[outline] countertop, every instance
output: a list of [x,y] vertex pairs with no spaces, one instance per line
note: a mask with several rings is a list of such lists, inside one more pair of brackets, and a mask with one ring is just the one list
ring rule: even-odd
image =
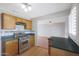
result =
[[[75,42],[71,40],[73,39],[68,38],[56,37],[49,37],[51,38],[47,39],[51,41],[51,46],[49,47],[53,47],[65,50],[73,52],[79,53],[79,46],[77,45],[75,44],[77,43],[73,43]],[[49,41],[49,43],[50,43],[50,42]]]
[[[16,35],[9,35],[5,36],[1,36],[1,40],[3,41],[14,40],[15,40],[17,36]],[[28,37],[30,35],[34,35],[34,33],[28,33],[24,35]],[[20,36],[17,37],[24,37],[22,35]]]
[[2,36],[1,39],[3,41],[14,40],[15,40],[15,39],[14,35],[11,35],[7,36]]

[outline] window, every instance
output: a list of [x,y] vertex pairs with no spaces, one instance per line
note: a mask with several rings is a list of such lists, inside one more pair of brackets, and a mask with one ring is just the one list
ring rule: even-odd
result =
[[71,35],[76,35],[76,7],[72,7],[74,8],[71,10],[71,13],[69,17],[69,33],[73,34]]

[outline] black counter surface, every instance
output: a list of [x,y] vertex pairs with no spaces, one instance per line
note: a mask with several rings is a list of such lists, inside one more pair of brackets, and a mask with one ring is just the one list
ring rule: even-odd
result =
[[[13,40],[17,37],[14,35],[8,35],[6,36],[1,36],[1,40],[4,41]],[[35,35],[32,33],[28,33],[23,36],[26,36]],[[21,35],[18,35],[18,37],[23,37],[22,33]]]
[[79,46],[73,41],[71,40],[73,39],[68,38],[56,37],[51,37],[47,40],[51,40],[52,44],[51,42],[51,47],[53,47],[65,50],[73,52],[79,53]]
[[15,38],[15,36],[14,35],[11,35],[7,36],[2,36],[1,39],[3,41],[14,40]]

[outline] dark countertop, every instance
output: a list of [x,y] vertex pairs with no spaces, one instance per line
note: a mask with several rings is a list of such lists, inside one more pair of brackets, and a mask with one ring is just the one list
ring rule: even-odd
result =
[[[15,40],[16,36],[14,35],[9,35],[5,36],[1,36],[1,40],[3,41],[14,40]],[[34,33],[28,33],[24,35],[28,37],[31,35],[34,35]],[[17,37],[23,37],[23,35],[19,36]]]
[[3,41],[14,40],[15,39],[14,35],[10,35],[8,36],[1,36],[1,40]]
[[73,41],[71,40],[73,39],[68,38],[56,37],[51,37],[47,40],[49,40],[53,43],[51,43],[51,47],[53,47],[65,50],[73,52],[79,53],[79,46],[77,46],[77,44]]

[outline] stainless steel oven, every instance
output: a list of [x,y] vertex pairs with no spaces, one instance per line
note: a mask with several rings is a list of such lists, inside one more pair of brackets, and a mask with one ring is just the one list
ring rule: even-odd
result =
[[18,38],[19,36],[19,54],[25,51],[29,48],[29,43],[30,35],[19,34]]

